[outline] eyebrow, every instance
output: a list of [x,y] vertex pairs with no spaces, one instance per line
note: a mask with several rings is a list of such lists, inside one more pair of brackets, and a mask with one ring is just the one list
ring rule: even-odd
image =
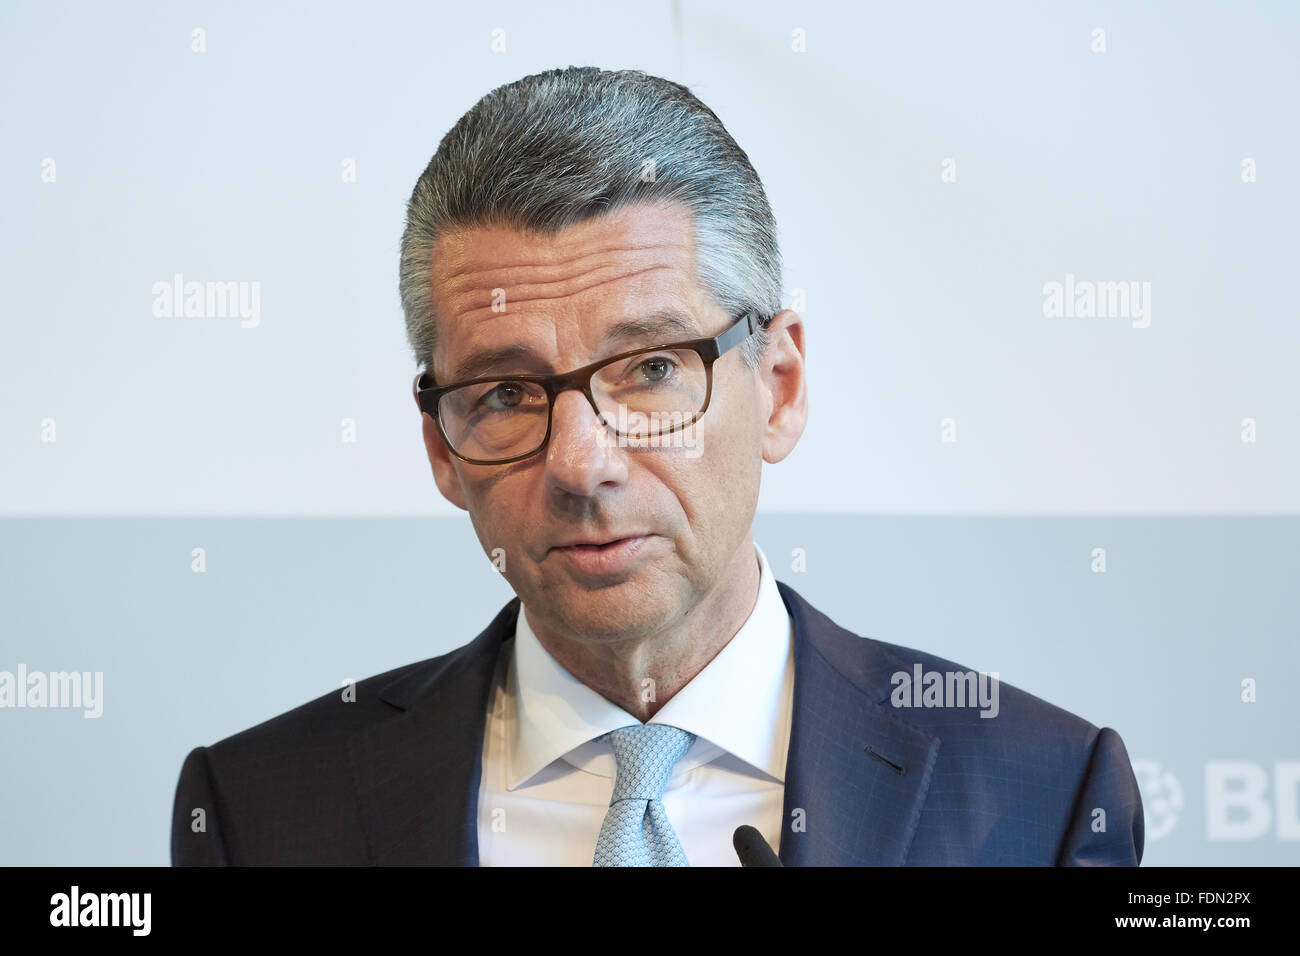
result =
[[[665,307],[641,317],[616,322],[607,329],[602,340],[602,348],[610,350],[609,354],[614,354],[611,347],[623,343],[629,343],[638,339],[677,337],[691,339],[700,337],[699,329],[690,313],[671,307]],[[479,350],[468,355],[454,367],[452,382],[477,378],[499,366],[528,363],[535,366],[542,365],[531,348],[521,343]]]

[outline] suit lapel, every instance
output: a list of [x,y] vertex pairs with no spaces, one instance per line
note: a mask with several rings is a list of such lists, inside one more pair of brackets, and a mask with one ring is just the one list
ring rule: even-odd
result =
[[372,864],[478,866],[477,807],[486,709],[501,643],[514,634],[519,605],[517,597],[508,602],[488,627],[466,646],[413,669],[380,691],[380,697],[395,708],[393,717],[357,733],[349,740],[349,754]]
[[[899,865],[904,863],[925,799],[939,746],[939,738],[899,718],[888,705],[891,673],[908,668],[878,645],[841,628],[780,581],[776,582],[794,624],[795,664],[792,719],[779,856],[785,865]],[[394,708],[392,718],[358,732],[349,740],[349,755],[371,861],[378,865],[478,865],[477,808],[487,704],[501,643],[513,635],[520,602],[514,597],[469,645],[415,668],[382,689],[379,696]]]
[[907,668],[877,643],[846,631],[814,608],[785,583],[777,582],[794,624],[795,662],[792,726],[785,782],[784,817],[778,855],[785,865],[903,865],[920,816],[939,747],[939,738],[901,719],[888,705],[891,673]]

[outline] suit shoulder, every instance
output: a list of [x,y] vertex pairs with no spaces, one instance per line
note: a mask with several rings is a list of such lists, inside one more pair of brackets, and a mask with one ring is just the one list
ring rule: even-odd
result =
[[[887,704],[902,718],[922,726],[931,726],[951,740],[958,728],[1001,738],[1032,751],[1045,749],[1058,753],[1073,753],[1086,759],[1095,744],[1101,728],[1086,719],[990,674],[983,674],[960,663],[918,649],[862,637],[898,663]],[[926,685],[941,695],[942,706],[927,706]],[[922,687],[916,689],[918,672]]]
[[281,756],[289,752],[336,745],[357,730],[385,717],[399,712],[399,708],[385,700],[382,693],[385,689],[433,673],[464,649],[458,648],[443,655],[404,665],[338,688],[210,745],[207,749],[218,758],[263,753]]
[[[872,697],[897,718],[934,732],[950,746],[962,739],[1004,746],[1012,744],[1087,755],[1091,752],[1102,729],[1087,720],[1026,691],[988,675],[981,681],[979,671],[926,651],[857,634],[835,622],[788,585],[778,581],[788,608],[809,634],[810,642],[831,667]],[[930,706],[924,691],[926,681],[933,682],[937,673],[944,695],[937,706]],[[982,689],[989,704],[981,706],[979,693]],[[975,706],[971,706],[971,691],[975,690]],[[918,671],[923,685],[917,689]]]

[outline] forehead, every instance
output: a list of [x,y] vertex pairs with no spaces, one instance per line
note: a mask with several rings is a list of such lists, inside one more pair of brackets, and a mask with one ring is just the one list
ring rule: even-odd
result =
[[596,347],[609,327],[668,309],[700,317],[709,300],[697,283],[694,228],[689,212],[677,205],[628,206],[546,237],[498,224],[441,235],[434,246],[431,288],[438,322],[434,377],[446,383],[465,356],[492,347],[522,345],[542,358],[573,365],[585,350]]

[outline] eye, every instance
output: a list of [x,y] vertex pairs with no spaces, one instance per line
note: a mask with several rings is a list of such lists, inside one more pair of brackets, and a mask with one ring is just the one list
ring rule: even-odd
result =
[[526,392],[522,383],[514,382],[502,382],[489,389],[479,400],[479,405],[493,411],[502,411],[517,408],[526,398]]
[[665,355],[658,355],[642,360],[635,368],[635,373],[641,375],[647,384],[657,384],[667,380],[678,366],[673,359]]

